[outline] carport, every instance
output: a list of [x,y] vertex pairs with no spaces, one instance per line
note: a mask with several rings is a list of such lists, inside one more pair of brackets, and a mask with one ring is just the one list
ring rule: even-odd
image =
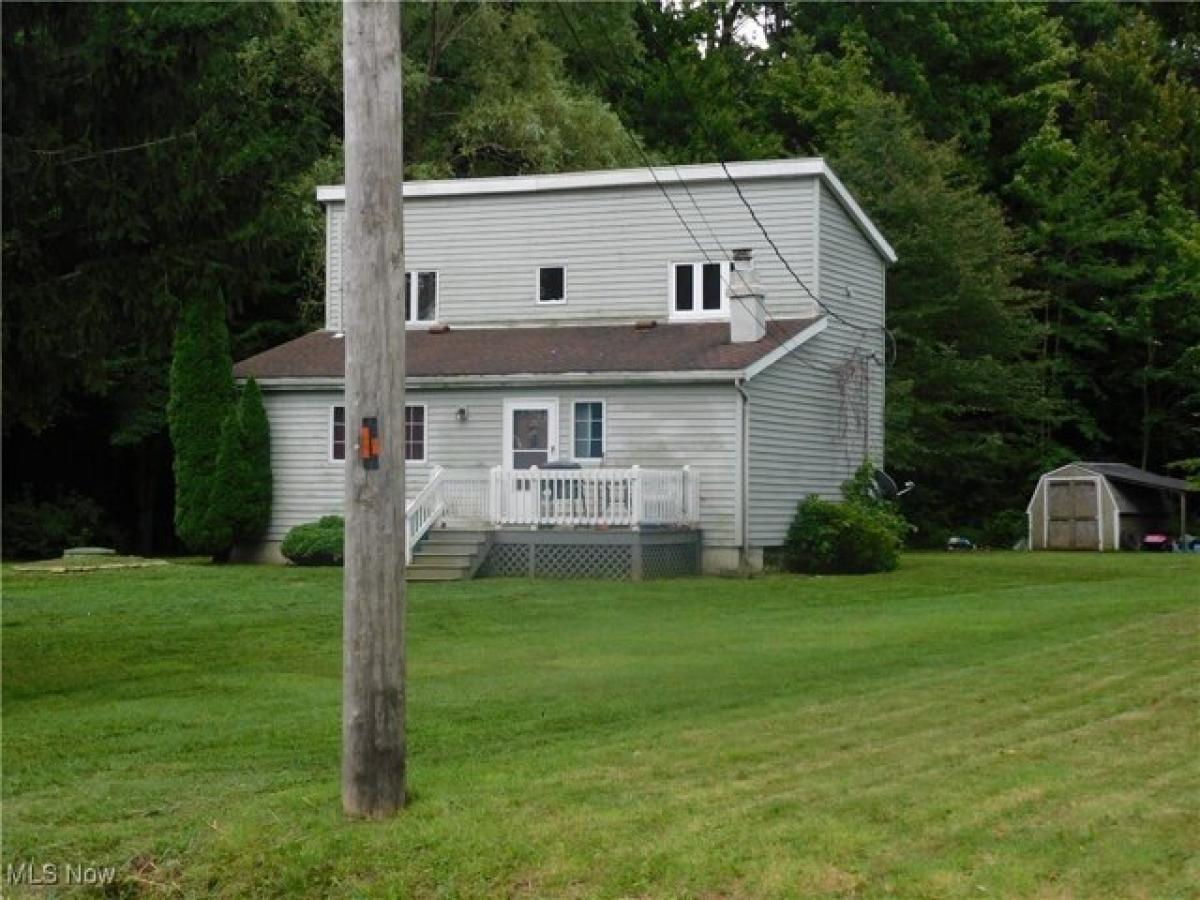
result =
[[1188,493],[1197,489],[1184,480],[1159,475],[1121,463],[1075,462],[1042,474],[1027,508],[1029,527],[1029,545],[1030,549],[1093,550],[1137,549],[1147,533],[1164,533],[1178,537],[1186,531]]

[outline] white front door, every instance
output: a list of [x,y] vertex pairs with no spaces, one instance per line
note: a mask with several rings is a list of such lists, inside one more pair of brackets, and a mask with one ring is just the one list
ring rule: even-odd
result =
[[[504,403],[504,469],[518,470],[542,467],[558,458],[558,401],[553,399],[509,399]],[[536,518],[538,499],[533,485],[528,478],[505,478],[506,496],[501,499],[509,515],[517,521],[525,521],[531,517]]]

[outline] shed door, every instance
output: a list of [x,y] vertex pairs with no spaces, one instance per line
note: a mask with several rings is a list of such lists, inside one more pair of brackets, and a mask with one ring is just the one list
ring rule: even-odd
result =
[[1074,481],[1048,481],[1047,486],[1048,548],[1064,550],[1100,550],[1097,493],[1097,484],[1090,480]]

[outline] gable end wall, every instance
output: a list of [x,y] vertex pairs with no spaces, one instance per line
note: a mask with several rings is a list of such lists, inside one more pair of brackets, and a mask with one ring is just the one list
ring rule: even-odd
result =
[[874,361],[866,364],[866,384],[843,389],[836,370],[858,354],[885,359],[884,337],[880,329],[885,317],[885,264],[827,187],[822,186],[815,215],[818,249],[819,295],[823,303],[848,322],[871,330],[862,333],[832,318],[827,329],[748,383],[749,454],[748,467],[749,544],[758,548],[781,545],[798,503],[811,494],[839,500],[841,486],[868,455],[882,466],[884,451],[884,369]]

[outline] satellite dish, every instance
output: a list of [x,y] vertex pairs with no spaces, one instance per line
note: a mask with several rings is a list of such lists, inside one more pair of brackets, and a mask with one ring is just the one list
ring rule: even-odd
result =
[[894,480],[884,470],[876,468],[872,473],[873,477],[872,493],[876,499],[885,500],[890,500],[898,496],[899,490]]
[[915,483],[907,480],[903,488],[899,488],[893,478],[886,471],[876,468],[873,473],[873,480],[871,488],[872,495],[879,500],[893,500],[913,490]]

